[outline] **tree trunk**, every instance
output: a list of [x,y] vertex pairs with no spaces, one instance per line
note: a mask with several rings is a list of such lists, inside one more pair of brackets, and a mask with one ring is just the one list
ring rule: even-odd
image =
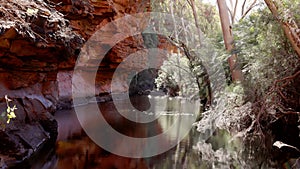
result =
[[[217,0],[218,5],[219,9],[219,14],[221,22],[222,29],[224,42],[225,43],[225,47],[228,52],[232,53],[232,52],[234,48],[234,43],[233,45],[234,39],[232,33],[230,21],[228,12],[226,2],[225,0]],[[237,55],[238,54],[234,53],[228,58],[228,61],[231,73],[232,80],[235,82],[243,80],[242,79],[242,73],[240,69],[239,65],[237,61]]]
[[270,10],[275,18],[279,21],[283,29],[286,36],[289,40],[293,48],[299,57],[300,57],[300,30],[298,27],[298,26],[294,20],[293,20],[290,16],[288,20],[280,19],[279,12],[278,14],[278,9],[274,1],[268,0],[264,0]]

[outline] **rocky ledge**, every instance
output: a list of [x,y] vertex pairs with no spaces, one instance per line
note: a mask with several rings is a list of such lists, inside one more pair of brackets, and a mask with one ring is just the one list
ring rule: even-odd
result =
[[[57,135],[57,123],[51,114],[56,110],[56,106],[58,101],[57,82],[56,78],[59,64],[64,62],[78,54],[84,40],[81,36],[71,31],[69,26],[69,21],[65,19],[63,14],[60,13],[48,3],[42,1],[26,0],[28,1],[16,0],[0,1],[0,113],[2,116],[0,131],[0,168],[5,168],[23,164],[36,152],[46,144],[55,143]],[[15,114],[16,118],[7,123],[5,119],[5,113],[8,107],[6,101],[5,94],[11,99],[10,106],[16,106]]]
[[[16,105],[18,109],[15,112],[16,116],[16,120],[11,120],[9,124],[5,124],[5,127],[2,127],[0,131],[0,157],[1,159],[0,164],[0,168],[4,168],[19,165],[24,165],[28,159],[29,160],[32,155],[40,149],[46,144],[54,144],[56,140],[57,134],[57,122],[53,117],[44,107],[37,99],[23,98],[25,99],[16,99],[9,103]],[[0,109],[2,110],[6,109],[6,104],[0,104]]]

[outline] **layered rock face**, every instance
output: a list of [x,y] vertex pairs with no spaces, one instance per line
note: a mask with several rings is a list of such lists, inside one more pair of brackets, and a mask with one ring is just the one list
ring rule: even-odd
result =
[[[102,25],[118,17],[121,17],[126,12],[137,12],[133,4],[114,2],[65,1],[58,5],[46,3],[42,1],[35,1],[9,1],[0,3],[0,102],[0,109],[2,114],[7,108],[4,97],[6,95],[12,99],[11,106],[15,105],[18,109],[15,111],[16,117],[8,125],[4,117],[1,122],[0,139],[1,144],[0,147],[0,168],[12,165],[17,161],[22,161],[27,158],[49,140],[55,141],[57,133],[57,124],[50,113],[55,111],[61,98],[66,98],[70,100],[70,93],[71,89],[70,82],[76,59],[84,42]],[[110,71],[105,70],[99,78],[101,86],[107,86],[105,79],[111,78]],[[69,16],[66,19],[59,11]],[[99,94],[103,91],[107,91],[107,89],[100,89]],[[117,9],[123,9],[116,12]]]
[[[150,0],[126,1],[118,0],[96,1],[98,0],[90,1],[88,0],[78,1],[63,0],[56,9],[65,15],[66,18],[70,20],[70,26],[73,31],[81,35],[86,41],[86,42],[80,53],[79,58],[72,58],[68,63],[60,64],[57,78],[60,102],[62,105],[59,107],[67,107],[71,99],[72,95],[71,86],[76,90],[85,90],[76,97],[85,98],[83,102],[89,102],[88,98],[94,95],[93,89],[96,95],[102,95],[114,93],[120,93],[128,91],[130,83],[133,77],[141,71],[145,69],[150,59],[155,60],[154,66],[159,67],[166,58],[166,51],[159,51],[153,56],[149,55],[149,47],[145,41],[145,36],[141,34],[147,27],[147,18],[142,18],[139,20],[133,20],[127,15],[136,15],[134,14],[150,11]],[[163,37],[156,37],[157,41],[152,48],[156,48],[166,49],[172,45]],[[70,64],[77,59],[77,69],[81,71],[73,71],[74,65]],[[72,78],[74,74],[79,80],[72,84]],[[142,87],[133,87],[135,91],[138,89],[145,89]],[[59,3],[55,0],[51,0],[55,3]],[[153,79],[155,75],[148,77]],[[150,43],[154,42],[150,38]],[[135,35],[133,32],[137,32]],[[116,74],[116,68],[118,71]],[[153,81],[148,82],[153,83]]]
[[1,160],[0,167],[6,167],[25,160],[46,143],[55,142],[57,133],[57,123],[50,113],[55,111],[59,97],[57,79],[57,73],[59,69],[59,63],[67,62],[79,52],[84,40],[81,36],[71,31],[67,20],[63,18],[63,15],[52,9],[48,5],[42,1],[6,1],[0,3],[0,101],[1,99],[0,108],[1,113],[7,111],[8,106],[4,97],[6,94],[12,101],[8,103],[12,108],[15,104],[18,110],[15,110],[16,118],[6,124],[6,116],[2,116],[1,120],[0,141],[0,156]]
[[[55,111],[59,99],[70,98],[71,92],[71,79],[76,60],[83,45],[93,34],[103,26],[112,21],[122,17],[126,14],[132,14],[149,10],[150,2],[145,0],[125,2],[116,0],[114,1],[67,0],[61,1],[52,0],[51,3],[37,2],[31,1],[19,3],[14,2],[0,4],[5,8],[9,9],[1,15],[0,25],[1,29],[0,34],[0,95],[3,99],[5,94],[12,98],[26,98],[39,100],[47,110]],[[101,63],[101,65],[93,65],[92,59],[88,60],[91,64],[84,66],[86,70],[95,70],[99,72],[96,79],[97,93],[106,93],[110,91],[110,80],[115,69],[121,61],[130,54],[143,48],[143,40],[140,34],[136,36],[124,39],[116,45],[112,46],[105,44],[95,43],[111,48]],[[123,25],[115,25],[105,35],[109,40]],[[18,15],[14,18],[12,15]]]
[[[95,89],[97,95],[109,94],[112,92],[124,92],[129,90],[129,86],[132,78],[137,78],[138,71],[143,70],[150,61],[149,49],[142,34],[127,35],[124,30],[129,32],[138,29],[146,29],[147,25],[135,27],[135,23],[119,22],[111,24],[114,20],[120,19],[128,14],[133,14],[150,10],[150,0],[129,1],[117,0],[100,1],[96,0],[64,0],[36,1],[32,0],[24,1],[18,0],[10,1],[0,3],[0,112],[4,111],[7,107],[4,97],[6,95],[13,100],[11,104],[17,106],[16,117],[13,121],[0,131],[0,143],[9,143],[0,146],[0,158],[5,161],[2,165],[10,163],[6,161],[21,160],[29,156],[47,140],[51,139],[55,140],[57,134],[56,123],[51,114],[59,108],[70,107],[72,99],[72,78],[79,72],[74,72],[75,63],[80,55],[78,68],[82,73],[77,77],[81,79],[73,87],[87,90],[79,96],[86,98],[92,95],[89,91]],[[167,53],[163,51],[155,52],[155,65],[161,65]],[[164,37],[156,37],[155,45],[160,48],[171,46]],[[120,72],[113,82],[115,91],[111,89],[112,78],[117,67]],[[95,79],[90,76],[91,72],[96,72]],[[127,63],[122,65],[128,56],[131,56]],[[85,42],[94,42],[84,46]],[[107,25],[109,25],[106,29],[101,29]],[[148,78],[154,78],[155,74]],[[139,90],[133,87],[135,92]]]

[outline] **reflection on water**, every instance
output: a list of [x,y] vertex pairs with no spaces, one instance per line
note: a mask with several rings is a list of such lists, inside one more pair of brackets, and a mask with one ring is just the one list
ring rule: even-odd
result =
[[[265,162],[251,156],[257,152],[250,153],[246,151],[247,149],[238,138],[234,138],[228,131],[220,129],[216,129],[209,137],[205,137],[194,128],[192,128],[182,141],[163,153],[152,157],[144,158],[129,158],[112,153],[99,146],[88,137],[81,126],[74,110],[64,110],[56,113],[55,117],[58,121],[59,129],[58,139],[55,148],[51,147],[45,147],[41,153],[37,153],[31,160],[28,165],[21,168],[42,169],[183,169],[238,168],[268,168]],[[184,126],[174,124],[185,116],[191,116],[196,120],[200,110],[193,110],[196,114],[190,114],[193,107],[188,104],[183,104],[182,100],[178,99],[171,99],[166,97],[154,98],[149,98],[145,96],[133,97],[127,100],[117,100],[119,107],[118,111],[112,102],[100,103],[95,105],[100,108],[102,115],[109,124],[113,128],[124,135],[137,138],[147,138],[166,133],[170,127],[176,128],[168,133],[167,137],[158,140],[157,147],[152,147],[149,149],[160,149],[162,145],[166,145],[178,138],[178,134]],[[123,117],[122,115],[134,115],[131,117],[140,117],[136,112],[151,115],[154,120],[147,123],[136,123]],[[122,138],[111,139],[102,134],[101,138],[111,143],[118,150],[123,141]],[[104,124],[99,124],[92,118],[88,116],[84,121],[87,125],[92,127]],[[137,145],[129,142],[124,145],[134,152],[136,149]],[[92,110],[90,105],[85,105],[80,107],[88,112]],[[100,128],[99,132],[103,132],[106,128]],[[143,147],[143,150],[148,150],[147,147]],[[257,146],[253,144],[249,146]]]
[[[57,168],[61,169],[82,168],[86,168],[121,169],[148,169],[153,168],[161,169],[166,168],[164,169],[176,168],[180,169],[185,168],[197,168],[200,164],[199,157],[196,152],[192,150],[192,139],[181,143],[173,149],[163,154],[151,158],[137,159],[121,157],[110,153],[100,148],[95,144],[87,137],[83,136],[82,138],[78,138],[67,141],[59,141],[57,147],[56,152],[58,159],[57,164]],[[130,146],[135,146],[133,145],[127,145]]]
[[[122,157],[111,153],[101,148],[90,139],[82,130],[76,116],[74,110],[64,110],[56,113],[56,119],[58,120],[59,128],[59,132],[56,150],[55,153],[55,161],[52,157],[52,163],[55,163],[54,168],[61,169],[87,169],[99,168],[108,169],[152,169],[187,168],[196,168],[200,165],[199,156],[193,147],[197,142],[197,133],[195,130],[191,130],[190,134],[186,136],[186,138],[172,149],[162,154],[152,157],[139,159]],[[148,97],[144,96],[135,97],[129,99],[133,106],[127,106],[129,100],[119,100],[121,107],[122,110],[118,109],[120,111],[125,112],[135,112],[131,109],[141,110],[143,113],[154,114],[160,112],[154,120],[148,123],[136,123],[123,117],[116,109],[113,102],[99,103],[99,107],[105,119],[114,129],[123,134],[128,136],[140,138],[145,138],[161,134],[170,128],[181,116],[178,115],[180,109],[178,100],[175,99],[171,100],[165,97],[154,104],[151,101],[151,107]],[[176,138],[176,132],[171,133],[169,137]],[[116,148],[118,145],[118,140],[114,140]],[[168,139],[164,140],[160,140],[160,142],[167,142]],[[175,126],[176,130],[181,130],[176,126]],[[134,148],[135,145],[127,145]],[[90,120],[91,125],[94,123]],[[161,103],[167,103],[164,105]]]
[[[192,150],[192,146],[196,144],[191,135],[187,136],[186,139],[169,151],[154,157],[139,159],[122,157],[106,151],[98,146],[86,136],[80,127],[76,115],[73,110],[58,112],[56,116],[59,124],[59,136],[56,149],[57,161],[57,168],[61,169],[70,168],[114,168],[119,169],[142,168],[186,168],[189,164],[190,158],[194,157],[192,164],[197,166],[197,156],[196,152]],[[166,97],[155,102],[150,103],[148,97],[142,96],[129,98],[133,106],[132,108],[130,105],[129,100],[119,100],[114,102],[100,103],[99,106],[101,112],[107,122],[117,131],[125,135],[138,138],[145,138],[159,135],[167,130],[181,117],[175,114],[181,109],[177,108],[179,104],[177,99],[170,100]],[[153,121],[146,123],[136,123],[123,117],[122,114],[130,113],[134,114],[137,109],[148,115],[157,114]],[[176,138],[176,132],[171,132],[170,137],[172,138]],[[164,145],[164,142],[168,142],[168,138],[164,140],[158,140],[162,143],[158,145]],[[115,146],[118,147],[118,140],[113,140]],[[119,109],[116,110],[115,104],[119,104]],[[135,145],[127,145],[134,148]],[[92,120],[87,120],[92,124]],[[159,111],[161,114],[157,115]]]
[[[100,147],[91,140],[83,131],[78,121],[76,114],[73,110],[64,110],[56,113],[56,118],[59,125],[59,133],[56,148],[52,153],[48,148],[48,153],[44,157],[38,156],[32,163],[31,168],[48,169],[132,169],[183,169],[206,168],[210,168],[201,160],[201,156],[194,148],[199,140],[199,133],[193,128],[189,133],[181,142],[165,153],[153,157],[145,158],[128,158],[116,155],[109,152]],[[140,138],[145,138],[158,135],[168,130],[181,116],[192,115],[185,112],[181,112],[177,110],[189,109],[194,108],[190,106],[184,107],[185,104],[181,104],[177,99],[170,99],[166,97],[158,99],[154,104],[152,101],[150,107],[148,97],[140,96],[134,98],[130,98],[133,107],[128,106],[128,100],[118,100],[123,103],[121,111],[128,112],[135,112],[129,109],[137,109],[149,114],[156,114],[160,113],[155,120],[148,123],[135,123],[125,118],[119,114],[112,102],[99,103],[99,107],[106,120],[114,129],[123,134],[128,136]],[[175,130],[170,132],[170,138],[176,138],[182,129],[175,125]],[[171,140],[167,138],[159,141],[159,145],[163,145]],[[111,140],[116,148],[118,148],[120,140]],[[93,126],[93,119],[88,119],[89,125]],[[126,146],[134,148],[136,146],[130,143]],[[84,107],[88,108],[89,104]],[[198,117],[192,117],[196,119]]]

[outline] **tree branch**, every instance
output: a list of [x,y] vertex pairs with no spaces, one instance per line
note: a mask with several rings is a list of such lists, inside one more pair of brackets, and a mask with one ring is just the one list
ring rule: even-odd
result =
[[264,0],[270,10],[275,18],[276,18],[281,25],[287,38],[288,38],[293,48],[299,57],[300,59],[300,35],[296,34],[298,33],[296,32],[300,30],[297,25],[295,21],[292,19],[290,19],[287,21],[280,19],[280,18],[277,7],[274,1],[270,0]]
[[242,16],[240,20],[244,19],[244,18],[256,5],[257,0],[254,0],[252,4],[250,6],[246,11],[244,14],[242,11]]
[[238,0],[236,0],[236,2],[234,8],[233,16],[232,21],[232,26],[234,23],[234,18],[235,20],[237,10]]

